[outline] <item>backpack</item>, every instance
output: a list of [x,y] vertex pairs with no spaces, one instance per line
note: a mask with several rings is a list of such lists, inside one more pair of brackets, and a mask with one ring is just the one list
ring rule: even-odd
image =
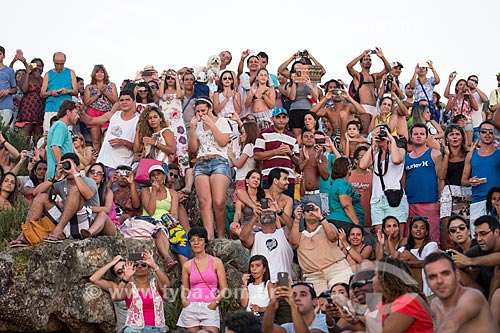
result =
[[[360,79],[359,84],[357,88],[354,87],[354,81],[353,79],[349,85],[348,93],[356,102],[360,103],[359,91],[360,87],[364,84],[364,74],[363,76],[361,72],[360,74]],[[373,75],[371,73],[370,75],[372,78],[374,83],[376,83],[376,81]]]

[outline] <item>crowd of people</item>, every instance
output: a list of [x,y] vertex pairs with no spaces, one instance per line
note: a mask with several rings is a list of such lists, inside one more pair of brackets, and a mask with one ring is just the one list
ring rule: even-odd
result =
[[[180,264],[182,272],[182,310],[176,326],[192,332],[204,330],[217,333],[221,326],[219,306],[229,292],[223,261],[205,252],[207,243],[216,238],[231,238],[250,250],[251,258],[239,292],[242,310],[225,317],[226,332],[361,332],[438,332],[459,331],[498,332],[500,320],[500,258],[500,152],[499,147],[500,111],[500,72],[497,76],[499,87],[488,96],[479,88],[479,79],[474,73],[452,85],[457,72],[450,73],[444,94],[446,104],[434,87],[442,81],[432,60],[416,64],[410,83],[400,82],[403,63],[387,60],[381,48],[363,51],[346,66],[352,81],[349,85],[338,79],[324,80],[328,72],[308,50],[296,52],[279,66],[276,76],[267,69],[269,57],[265,52],[242,51],[236,71],[230,69],[232,55],[228,50],[210,58],[207,67],[158,70],[149,64],[132,80],[124,80],[118,88],[102,64],[95,65],[88,84],[65,65],[67,55],[57,51],[53,57],[54,68],[44,73],[44,61],[35,57],[29,63],[19,49],[9,66],[4,65],[6,50],[0,46],[0,113],[5,134],[0,132],[0,210],[11,209],[17,199],[30,207],[20,235],[9,246],[23,247],[42,242],[59,243],[66,239],[85,239],[104,235],[154,239],[165,265],[157,265],[151,252],[145,251],[132,258],[118,256],[91,276],[90,281],[112,294],[119,332],[164,332],[163,294],[171,284],[167,274]],[[8,132],[25,131],[33,147],[20,151],[8,142]],[[193,226],[186,202],[195,195],[203,226]],[[380,72],[371,71],[376,56],[383,63]],[[29,176],[16,176],[27,161]],[[116,279],[105,280],[108,269]],[[13,71],[19,61],[25,68]],[[300,269],[293,270],[294,259]]]

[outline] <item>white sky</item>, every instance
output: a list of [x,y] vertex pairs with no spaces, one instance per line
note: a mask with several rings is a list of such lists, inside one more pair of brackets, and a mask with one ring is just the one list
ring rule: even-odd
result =
[[[479,87],[488,95],[496,86],[495,74],[500,71],[498,33],[500,0],[487,0],[475,2],[461,0],[373,1],[368,0],[346,1],[314,1],[238,0],[204,1],[200,0],[162,1],[129,0],[43,1],[26,0],[2,2],[2,20],[3,32],[0,42],[6,49],[6,65],[14,57],[16,49],[22,49],[26,58],[40,57],[44,60],[47,70],[53,67],[52,54],[56,51],[64,51],[67,56],[66,66],[72,69],[88,83],[94,64],[104,64],[113,82],[119,85],[124,78],[134,78],[136,70],[141,70],[145,65],[152,64],[158,70],[187,66],[195,68],[205,65],[209,55],[228,49],[234,56],[230,68],[236,70],[241,52],[249,48],[257,52],[266,51],[270,57],[269,70],[274,73],[279,65],[298,50],[308,49],[327,70],[322,82],[332,78],[341,78],[346,82],[352,81],[344,66],[364,50],[381,46],[389,62],[400,61],[405,67],[401,76],[403,83],[409,82],[416,63],[431,59],[442,80],[435,90],[443,93],[449,72],[456,70],[460,79],[474,73],[479,76]],[[372,69],[378,72],[382,67],[382,62],[374,57]],[[16,69],[23,65],[16,63]]]

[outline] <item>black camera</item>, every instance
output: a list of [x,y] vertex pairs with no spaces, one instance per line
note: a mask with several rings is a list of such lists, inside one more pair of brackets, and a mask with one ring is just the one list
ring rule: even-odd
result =
[[384,129],[380,129],[378,136],[379,139],[383,139],[383,138],[387,137],[387,131]]
[[302,51],[299,51],[298,53],[300,57],[308,57],[308,51],[306,50]]
[[391,74],[387,74],[387,80],[392,81],[393,80],[393,76]]
[[267,198],[263,198],[261,199],[260,200],[261,208],[264,209],[268,209],[269,207],[268,203],[268,199]]
[[70,170],[71,168],[71,163],[69,161],[65,161],[61,163],[61,167],[65,170]]
[[309,212],[314,210],[314,206],[310,204],[304,204],[303,202],[302,206],[303,212]]

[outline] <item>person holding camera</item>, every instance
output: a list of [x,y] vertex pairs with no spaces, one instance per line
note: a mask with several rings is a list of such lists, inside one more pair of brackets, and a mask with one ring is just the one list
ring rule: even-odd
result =
[[[433,61],[429,61],[425,62],[419,63],[415,66],[415,71],[413,76],[410,82],[410,86],[414,91],[414,102],[412,108],[413,110],[418,105],[421,100],[425,100],[428,102],[432,115],[432,119],[439,123],[440,121],[440,115],[438,110],[432,99],[432,95],[434,90],[435,85],[440,84],[440,78],[438,74],[433,65]],[[430,68],[434,76],[427,78],[428,68]]]
[[405,154],[405,149],[397,147],[396,140],[390,134],[388,126],[384,124],[376,127],[373,131],[371,144],[368,150],[360,161],[358,166],[363,170],[373,166],[372,192],[370,201],[372,226],[374,226],[376,231],[381,230],[382,222],[385,217],[389,215],[395,216],[398,221],[406,222],[408,214],[408,204],[403,190],[401,184],[404,168]]
[[[332,288],[335,284],[341,282],[348,283],[350,275],[353,273],[345,256],[338,246],[339,233],[336,227],[328,222],[322,214],[320,207],[314,203],[310,202],[299,205],[295,210],[295,217],[289,237],[290,243],[297,252],[299,264],[305,281],[313,283],[315,291],[319,293],[324,290]],[[299,228],[301,218],[304,218],[305,224],[305,230],[300,233]]]
[[61,162],[61,156],[67,153],[73,153],[72,135],[68,127],[76,124],[80,118],[77,106],[77,103],[70,100],[64,100],[61,104],[57,113],[59,120],[54,123],[50,128],[47,139],[47,155],[48,167],[46,175],[46,179],[50,179],[54,177],[57,165]]

